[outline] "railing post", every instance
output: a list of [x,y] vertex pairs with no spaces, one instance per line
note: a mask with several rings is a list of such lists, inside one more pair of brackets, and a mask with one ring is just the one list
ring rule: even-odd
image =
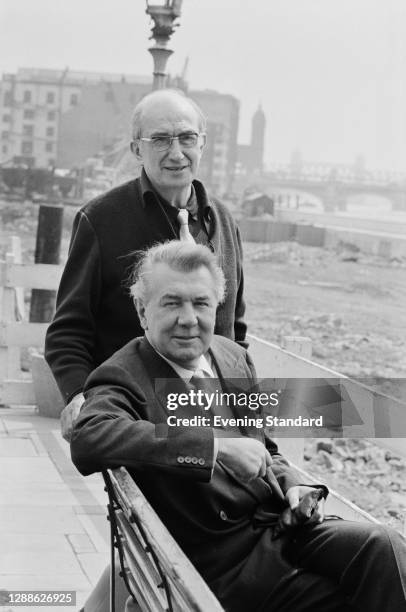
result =
[[[63,212],[63,205],[59,204],[41,204],[38,217],[38,225],[36,242],[35,263],[59,264],[61,242],[62,234]],[[30,322],[49,322],[52,318],[55,308],[54,304],[56,292],[52,290],[37,289],[33,288],[31,295]]]
[[[22,289],[18,289],[14,287],[8,286],[7,279],[9,275],[8,270],[13,263],[17,260],[21,261],[21,243],[18,237],[14,236],[11,238],[10,251],[6,255],[6,260],[3,264],[2,276],[3,275],[0,299],[0,384],[2,389],[5,379],[19,377],[21,369],[20,360],[20,347],[11,347],[7,345],[7,339],[5,335],[7,324],[16,321],[20,316],[21,312],[21,299],[23,305],[23,296]],[[0,395],[0,404],[4,404],[3,391]]]

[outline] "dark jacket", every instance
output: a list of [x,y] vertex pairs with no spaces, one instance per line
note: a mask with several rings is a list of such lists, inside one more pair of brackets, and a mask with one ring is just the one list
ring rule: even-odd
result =
[[[58,291],[56,313],[46,336],[45,356],[66,402],[82,390],[87,377],[93,369],[132,339],[144,334],[127,288],[129,276],[135,260],[134,251],[146,249],[156,243],[178,238],[177,228],[173,227],[162,205],[157,198],[144,199],[140,179],[136,179],[120,186],[97,198],[81,209],[75,219],[68,258]],[[209,245],[217,255],[226,279],[226,300],[218,307],[215,332],[243,344],[245,340],[246,326],[243,319],[245,310],[243,295],[242,249],[238,228],[226,207],[217,202],[210,202],[210,228]],[[208,196],[200,181],[193,181],[199,207],[207,208]]]
[[[71,444],[72,460],[83,475],[105,469],[126,466],[160,517],[226,608],[235,612],[253,610],[269,596],[269,571],[275,581],[286,573],[288,566],[280,553],[280,540],[271,541],[270,529],[254,526],[256,516],[267,515],[272,521],[281,510],[280,502],[273,495],[270,486],[260,477],[248,484],[241,482],[217,462],[213,465],[213,429],[207,428],[183,427],[168,435],[161,433],[169,413],[166,407],[166,388],[157,386],[157,379],[177,378],[170,365],[157,354],[145,338],[137,338],[128,344],[92,373],[85,386],[86,401],[75,426]],[[211,347],[211,356],[218,371],[223,390],[229,390],[227,379],[240,379],[255,383],[255,374],[252,362],[244,349],[227,339],[215,335]],[[273,458],[272,466],[283,492],[299,482],[299,478],[279,453],[275,444],[260,430],[262,438]],[[192,409],[188,406],[175,412],[179,416],[192,416]]]

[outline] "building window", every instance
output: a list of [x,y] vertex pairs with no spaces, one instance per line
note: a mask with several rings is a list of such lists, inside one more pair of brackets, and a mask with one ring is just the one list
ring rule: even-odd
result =
[[47,117],[48,121],[54,121],[56,117],[56,112],[54,111],[50,111],[47,113]]
[[46,147],[45,145],[46,152],[53,152],[53,143],[51,142],[46,142]]
[[24,119],[33,119],[34,117],[34,111],[30,109],[25,109],[23,115]]
[[50,158],[48,161],[48,167],[55,168],[56,165],[55,160],[56,159]]
[[6,91],[4,94],[4,106],[11,106],[13,101],[12,96],[12,92],[10,91]]
[[47,137],[51,137],[54,136],[54,128],[52,127],[47,127],[46,131],[46,135]]
[[26,103],[30,103],[31,101],[31,91],[27,90],[25,90],[23,96],[23,102]]
[[7,114],[4,114],[3,117],[3,122],[6,123],[10,123],[11,121],[11,115]]
[[54,103],[55,101],[55,93],[53,92],[48,92],[47,95],[47,100],[46,98],[47,103]]
[[29,141],[23,141],[21,145],[21,154],[24,156],[28,156],[32,155],[33,149],[33,143]]
[[7,131],[2,131],[2,138],[6,140],[9,138],[9,132]]
[[109,90],[105,92],[105,101],[108,102],[113,102],[114,100],[114,95],[113,91]]
[[32,125],[23,125],[23,136],[26,137],[31,137],[33,136],[34,126]]
[[70,95],[70,103],[73,107],[74,106],[78,104],[78,94],[74,93]]
[[8,153],[8,149],[6,145],[3,145],[2,148],[2,152],[3,154],[7,154]]

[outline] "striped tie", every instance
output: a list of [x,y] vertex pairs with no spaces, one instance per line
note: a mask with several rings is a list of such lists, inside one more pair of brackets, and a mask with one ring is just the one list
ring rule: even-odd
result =
[[179,225],[179,237],[181,241],[196,243],[194,239],[190,232],[188,222],[189,213],[187,209],[183,208],[185,209],[180,209],[177,218]]

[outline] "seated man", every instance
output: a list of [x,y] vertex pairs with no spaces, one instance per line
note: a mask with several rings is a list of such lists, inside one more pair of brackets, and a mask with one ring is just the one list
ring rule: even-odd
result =
[[82,474],[125,466],[173,535],[228,612],[288,612],[357,610],[361,612],[393,612],[405,609],[406,543],[400,534],[382,526],[349,522],[338,519],[323,520],[322,503],[305,524],[274,539],[276,519],[284,506],[276,492],[280,488],[292,510],[313,488],[303,485],[295,472],[278,452],[275,444],[261,429],[261,439],[234,430],[232,438],[210,427],[168,427],[168,416],[196,416],[196,407],[184,406],[175,411],[169,410],[162,381],[178,378],[179,385],[190,389],[192,377],[209,378],[223,390],[227,389],[227,380],[239,378],[255,384],[254,367],[246,350],[227,339],[214,335],[216,309],[224,296],[224,278],[214,256],[205,246],[173,241],[152,248],[143,255],[131,290],[145,335],[131,341],[92,373],[85,386],[86,401],[74,429],[71,445],[72,459]]

